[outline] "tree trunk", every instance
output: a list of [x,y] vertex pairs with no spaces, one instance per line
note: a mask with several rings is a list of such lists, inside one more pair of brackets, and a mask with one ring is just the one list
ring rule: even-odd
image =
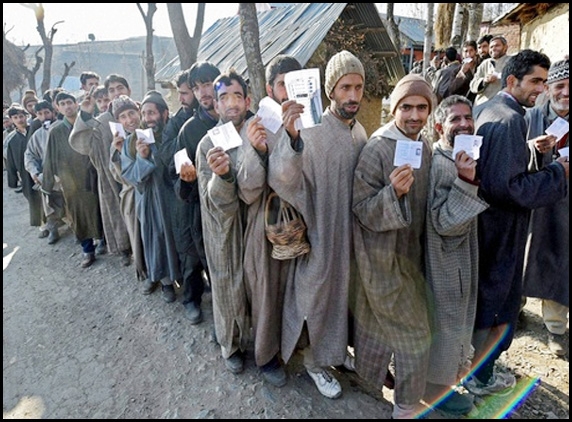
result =
[[455,7],[455,3],[438,3],[437,13],[434,26],[435,38],[435,49],[443,49],[448,47],[451,37],[451,32],[452,26]]
[[467,35],[466,40],[472,40],[476,41],[480,35],[480,25],[482,21],[483,17],[484,7],[484,3],[471,3],[468,8],[469,14],[469,18]]
[[179,56],[180,66],[181,70],[189,69],[197,60],[201,37],[204,23],[205,3],[198,3],[197,13],[193,38],[190,36],[185,21],[181,3],[166,3],[171,27],[176,48]]
[[387,27],[388,33],[390,37],[398,52],[401,53],[402,49],[399,29],[398,24],[395,20],[394,11],[394,3],[387,3],[387,8],[386,19],[388,24]]
[[66,63],[64,63],[64,72],[61,78],[59,84],[58,82],[57,87],[62,87],[66,79],[69,75],[71,69],[75,66],[76,62],[74,61],[72,61],[69,65]]
[[265,71],[261,56],[259,37],[259,28],[255,3],[239,3],[240,26],[240,30],[242,42],[247,64],[252,103],[251,108],[255,113],[258,109],[259,101],[266,95],[265,90]]
[[424,42],[423,61],[423,75],[425,75],[427,69],[430,64],[432,52],[433,36],[433,25],[434,7],[434,3],[427,3],[426,22]]
[[452,46],[458,51],[460,50],[463,39],[462,35],[463,31],[463,18],[466,13],[465,5],[460,3],[455,3],[455,8],[450,40],[450,46]]
[[143,18],[146,29],[146,47],[145,64],[144,66],[146,74],[147,84],[147,90],[155,90],[155,66],[153,50],[153,31],[154,33],[153,24],[153,17],[157,9],[156,3],[148,3],[147,15],[143,10],[140,3],[136,4]]

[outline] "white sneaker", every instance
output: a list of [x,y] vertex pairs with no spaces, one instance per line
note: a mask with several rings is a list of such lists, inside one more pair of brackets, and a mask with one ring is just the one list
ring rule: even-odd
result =
[[501,396],[510,394],[516,383],[515,377],[509,373],[494,373],[487,384],[479,382],[476,377],[472,377],[464,382],[464,387],[471,393],[478,396],[491,395],[496,395]]
[[331,399],[335,399],[341,396],[342,392],[342,388],[337,379],[332,376],[327,370],[322,369],[318,372],[312,372],[308,370],[306,371],[310,376],[316,385],[320,393],[326,397]]

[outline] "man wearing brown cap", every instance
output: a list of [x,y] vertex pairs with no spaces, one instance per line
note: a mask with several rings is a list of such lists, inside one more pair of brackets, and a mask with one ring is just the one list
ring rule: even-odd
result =
[[[420,402],[424,393],[429,354],[430,334],[425,294],[424,259],[424,240],[426,204],[431,157],[431,147],[420,135],[434,106],[433,88],[420,75],[410,74],[399,81],[392,92],[390,109],[394,119],[373,134],[361,152],[355,172],[353,194],[353,211],[357,220],[354,232],[354,243],[359,276],[356,285],[356,298],[354,303],[356,372],[365,379],[381,388],[385,379],[392,354],[396,364],[394,419],[414,418],[425,410]],[[417,159],[400,164],[395,161],[402,156],[402,146],[412,152],[412,157]]]
[[284,301],[282,339],[282,357],[287,363],[296,348],[303,349],[305,367],[321,394],[329,398],[337,398],[343,393],[340,384],[326,368],[344,364],[348,340],[348,303],[352,253],[352,231],[353,219],[351,208],[353,175],[358,156],[367,139],[365,129],[356,119],[364,92],[365,74],[363,66],[357,57],[347,51],[340,51],[329,60],[325,73],[325,94],[332,101],[323,113],[321,125],[297,131],[295,124],[304,107],[291,99],[282,104],[285,133],[278,141],[269,157],[268,171],[269,185],[281,198],[291,204],[302,214],[306,224],[311,252],[296,259],[295,269],[287,280]]
[[[542,298],[542,316],[548,332],[548,345],[551,352],[558,356],[564,356],[568,350],[564,336],[568,322],[569,300],[569,194],[565,198],[551,205],[533,211],[525,261],[523,296]],[[552,135],[547,135],[545,131],[558,117],[569,122],[569,58],[552,63],[548,73],[546,97],[548,101],[527,110],[526,118],[529,125],[529,146],[532,151],[531,171],[536,171],[548,165],[561,155],[562,149],[569,146],[568,133],[559,139]]]

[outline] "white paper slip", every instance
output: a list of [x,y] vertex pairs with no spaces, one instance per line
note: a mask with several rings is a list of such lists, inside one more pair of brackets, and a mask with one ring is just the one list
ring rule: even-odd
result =
[[125,139],[127,137],[124,129],[121,123],[115,122],[110,121],[109,124],[110,129],[114,137],[117,134],[121,137]]
[[300,118],[295,123],[297,129],[308,128],[321,124],[323,109],[321,96],[320,79],[319,69],[315,68],[303,69],[286,73],[284,79],[289,99],[294,100],[298,103],[304,105],[304,111]]
[[261,119],[260,123],[267,129],[271,131],[272,133],[276,133],[282,124],[282,109],[281,105],[271,98],[267,96],[262,98],[259,104],[259,108],[257,114]]
[[482,144],[482,136],[476,135],[470,135],[463,134],[455,136],[454,143],[453,153],[452,154],[454,160],[458,152],[464,151],[474,160],[478,160],[480,156],[480,148]]
[[559,116],[545,131],[546,134],[555,136],[559,140],[565,135],[569,132],[569,122]]
[[155,140],[153,132],[151,128],[146,128],[148,129],[136,129],[136,133],[137,139],[141,140],[145,143],[147,144],[151,144],[155,143]]
[[216,126],[207,132],[214,146],[216,147],[220,146],[226,151],[241,146],[243,142],[232,122],[228,122],[222,125]]
[[184,148],[174,154],[174,159],[176,171],[177,174],[180,174],[182,165],[185,164],[192,164],[192,160],[188,156],[186,148]]
[[558,152],[561,157],[569,157],[569,147],[564,147],[560,149],[559,148]]
[[396,144],[396,148],[394,161],[393,165],[397,167],[405,164],[409,164],[415,169],[421,168],[423,147],[423,143],[418,141],[402,140],[397,140]]

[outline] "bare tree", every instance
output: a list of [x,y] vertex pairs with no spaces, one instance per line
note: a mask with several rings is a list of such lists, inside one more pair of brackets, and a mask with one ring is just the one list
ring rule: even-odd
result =
[[435,49],[443,49],[447,47],[450,41],[455,7],[455,3],[438,3],[437,11],[434,28],[435,34],[435,42],[434,40]]
[[463,39],[463,22],[466,11],[465,4],[461,3],[455,3],[455,8],[452,27],[451,30],[451,35],[449,45],[454,47],[457,51],[460,49]]
[[242,42],[247,64],[252,101],[252,110],[257,111],[259,102],[265,95],[265,71],[261,56],[259,38],[259,27],[256,7],[255,3],[239,3],[240,26],[240,30]]
[[146,46],[145,65],[144,65],[147,81],[147,90],[155,90],[155,64],[153,52],[153,31],[154,33],[153,24],[153,17],[157,9],[156,3],[148,3],[147,15],[143,10],[140,3],[136,3],[138,9],[144,20],[146,29]]
[[198,6],[193,37],[190,37],[184,17],[181,3],[166,3],[171,27],[176,48],[179,56],[180,66],[181,70],[185,70],[191,67],[197,60],[198,52],[204,23],[205,3],[198,3]]
[[466,40],[477,40],[480,35],[480,25],[483,19],[484,3],[469,3],[468,6],[468,12],[469,16],[468,20],[468,28],[466,36]]
[[40,35],[45,52],[44,51],[43,68],[43,77],[41,85],[41,92],[45,92],[50,88],[51,76],[51,71],[53,55],[53,39],[57,31],[56,25],[65,21],[59,21],[53,24],[49,32],[46,33],[44,20],[45,16],[45,12],[42,3],[21,3],[19,4],[34,11],[37,23],[36,29]]
[[[44,49],[44,46],[38,48],[34,54],[35,61],[34,65],[30,68],[24,67],[23,71],[28,81],[29,88],[37,92],[36,83],[36,75],[41,66],[43,62],[42,56],[40,56],[40,52]],[[21,50],[25,52],[30,46],[28,45]],[[43,89],[42,92],[46,92]]]
[[24,84],[26,67],[25,66],[25,54],[23,50],[19,48],[11,42],[6,37],[10,30],[6,31],[6,24],[4,24],[3,31],[3,100],[11,102],[10,93]]
[[394,7],[395,3],[387,3],[387,7],[386,20],[388,24],[387,27],[388,33],[393,43],[398,51],[401,51],[401,43],[399,27],[399,22],[396,22],[394,12]]
[[433,29],[434,3],[427,3],[426,19],[425,34],[424,40],[423,63],[423,75],[425,75],[426,71],[429,66],[431,59],[433,39]]
[[72,61],[69,65],[66,63],[64,63],[64,72],[61,78],[59,83],[58,83],[57,87],[62,87],[65,81],[65,80],[69,75],[71,69],[75,66],[76,62],[74,61]]

